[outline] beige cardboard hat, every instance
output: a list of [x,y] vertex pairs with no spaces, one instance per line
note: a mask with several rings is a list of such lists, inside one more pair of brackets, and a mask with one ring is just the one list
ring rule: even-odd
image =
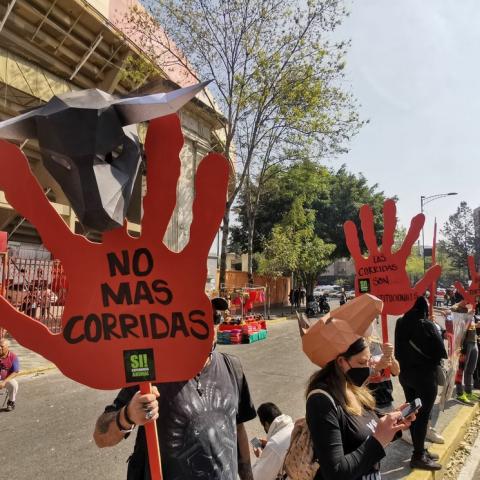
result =
[[303,351],[312,362],[319,366],[324,367],[329,362],[348,349],[350,345],[363,336],[371,323],[382,312],[383,302],[378,298],[368,294],[364,294],[348,302],[339,308],[330,312],[307,329],[305,322],[299,323],[302,336]]

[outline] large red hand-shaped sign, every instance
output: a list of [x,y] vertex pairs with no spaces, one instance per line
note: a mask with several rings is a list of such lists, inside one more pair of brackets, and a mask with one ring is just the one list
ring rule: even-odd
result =
[[373,211],[369,205],[363,205],[360,210],[360,217],[364,240],[369,252],[369,257],[362,256],[356,225],[351,220],[344,223],[347,246],[355,263],[356,275],[355,289],[357,295],[364,293],[371,293],[384,301],[383,313],[394,315],[403,314],[412,306],[418,296],[423,294],[432,283],[437,280],[441,273],[441,267],[437,265],[431,267],[416,285],[412,287],[406,271],[406,261],[411,252],[411,248],[417,239],[425,221],[424,215],[420,214],[414,217],[402,246],[396,252],[392,252],[396,223],[396,206],[394,200],[386,200],[383,207],[384,230],[381,248],[378,247],[375,234]]
[[73,234],[51,206],[31,172],[26,158],[16,146],[0,141],[0,186],[12,206],[36,226],[47,248],[62,261],[69,281],[69,288],[62,320],[62,334],[53,334],[41,323],[19,312],[4,299],[0,298],[0,326],[6,328],[23,346],[38,352],[53,362],[69,377],[88,386],[103,389],[117,389],[130,383],[179,381],[190,378],[200,371],[211,349],[213,338],[213,323],[211,305],[204,291],[207,269],[207,256],[224,212],[228,175],[228,164],[222,155],[210,154],[202,160],[197,171],[190,240],[181,253],[173,253],[161,242],[176,203],[176,191],[180,168],[179,154],[183,144],[180,122],[176,114],[151,121],[146,138],[147,174],[147,193],[144,199],[144,212],[141,238],[132,238],[123,227],[104,233],[102,243],[92,243],[82,236]]
[[476,305],[477,300],[480,296],[480,272],[476,271],[475,261],[473,256],[468,256],[468,263],[471,282],[470,286],[466,290],[460,281],[455,282],[455,286],[459,292],[468,303],[472,305]]

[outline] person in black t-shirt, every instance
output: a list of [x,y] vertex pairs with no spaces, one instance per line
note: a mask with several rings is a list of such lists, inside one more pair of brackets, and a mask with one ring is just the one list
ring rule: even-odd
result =
[[[137,386],[122,389],[113,402],[97,420],[94,436],[97,446],[102,447],[117,445],[137,424],[139,428],[133,453],[129,460],[127,480],[150,480],[149,465],[144,425],[150,421],[156,421],[162,461],[163,480],[236,480],[238,474],[241,480],[252,480],[252,474],[248,440],[244,423],[257,417],[251,398],[248,385],[240,361],[234,356],[220,353],[213,349],[202,371],[194,378],[187,381],[159,384],[154,387],[152,394],[141,395]],[[218,308],[218,303],[211,302]]]
[[414,418],[402,420],[399,410],[387,414],[379,419],[374,409],[376,403],[365,385],[370,375],[370,350],[364,338],[359,338],[347,350],[328,363],[319,371],[311,376],[307,390],[306,419],[313,443],[315,456],[320,466],[314,480],[381,480],[379,461],[385,456],[385,448],[401,430],[407,429]]

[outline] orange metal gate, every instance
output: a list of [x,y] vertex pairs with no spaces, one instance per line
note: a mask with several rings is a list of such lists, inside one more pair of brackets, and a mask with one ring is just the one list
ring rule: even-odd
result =
[[61,321],[68,285],[63,268],[59,260],[45,260],[10,257],[6,254],[0,254],[2,260],[0,265],[1,273],[1,294],[6,297],[13,306],[27,315],[44,323],[52,332],[57,333],[61,331]]

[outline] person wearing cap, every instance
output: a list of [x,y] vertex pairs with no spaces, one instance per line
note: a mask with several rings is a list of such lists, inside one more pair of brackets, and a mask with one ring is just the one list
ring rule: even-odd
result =
[[407,429],[414,417],[403,420],[399,409],[387,414],[380,418],[375,411],[375,401],[366,385],[371,372],[369,347],[363,335],[369,325],[381,311],[383,305],[380,300],[369,295],[362,295],[324,317],[306,331],[302,337],[303,348],[308,357],[322,369],[311,375],[307,389],[306,419],[311,436],[315,456],[320,466],[315,476],[315,480],[361,480],[367,478],[373,480],[381,480],[380,461],[385,455],[385,449],[401,430]]
[[412,308],[397,320],[395,331],[395,354],[401,369],[399,377],[407,402],[411,402],[417,398],[421,399],[422,407],[418,413],[417,418],[410,428],[411,435],[414,448],[410,463],[412,468],[432,471],[439,470],[443,467],[437,462],[438,456],[428,451],[425,447],[429,421],[438,390],[437,370],[442,359],[447,358],[447,354],[442,337],[440,336],[434,323],[428,319],[429,311],[429,304],[424,296],[420,296],[416,300]]
[[[198,478],[216,480],[236,480],[238,475],[241,480],[252,480],[249,443],[244,423],[255,418],[256,414],[241,363],[237,357],[220,353],[215,349],[215,342],[204,367],[195,377],[187,381],[158,384],[153,388],[153,393],[141,395],[137,386],[122,389],[113,402],[97,420],[93,438],[99,447],[115,446],[128,436],[139,425],[133,453],[128,462],[127,480],[150,480],[150,476],[145,431],[143,425],[151,421],[156,421],[162,461],[163,480],[193,480]],[[225,299],[219,297],[212,300],[215,325],[221,322],[221,312],[229,307]]]

